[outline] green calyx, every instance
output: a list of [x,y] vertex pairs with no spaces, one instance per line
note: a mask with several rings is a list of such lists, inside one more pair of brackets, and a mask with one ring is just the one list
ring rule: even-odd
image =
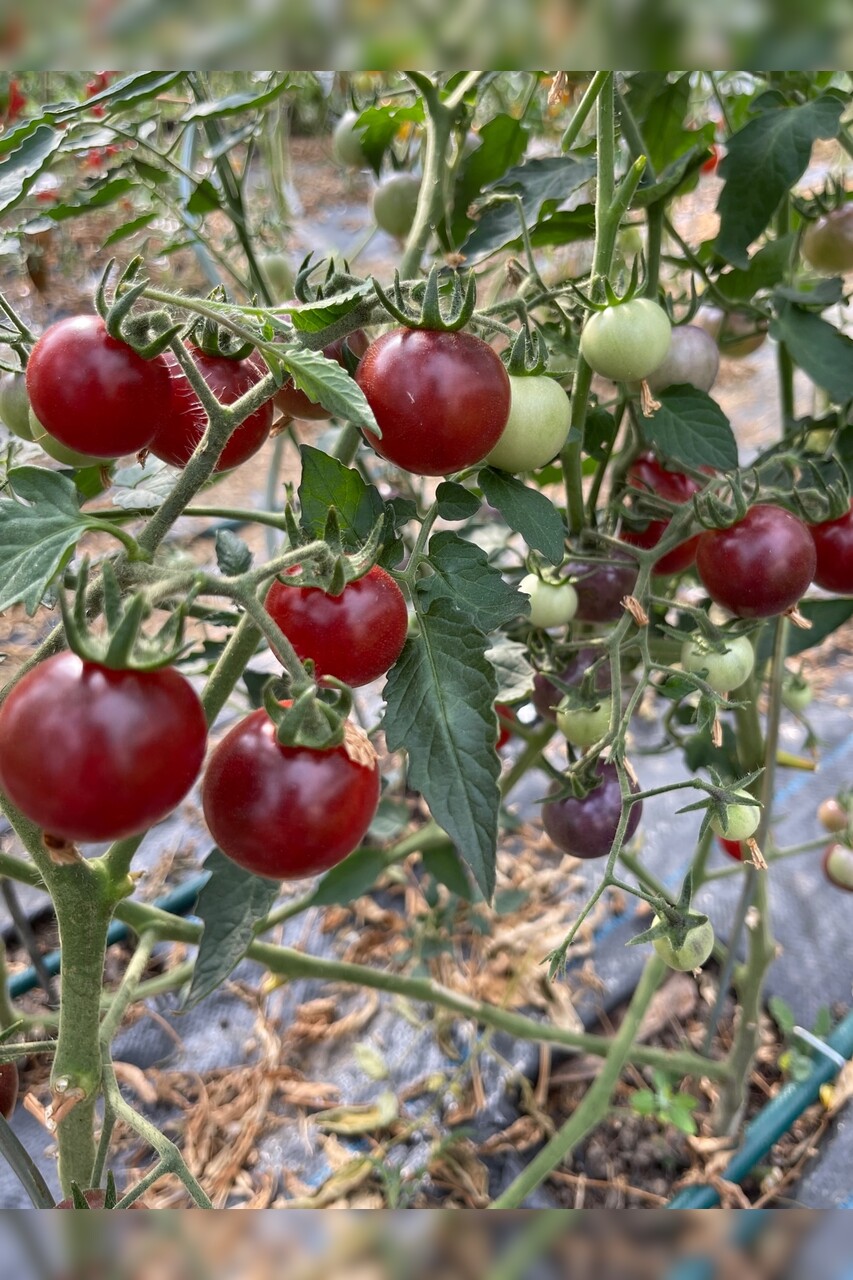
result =
[[543,376],[546,368],[546,351],[540,334],[536,330],[532,335],[526,325],[519,333],[514,342],[507,361],[507,371],[512,377]]
[[[190,327],[189,338],[193,345],[206,356],[227,358],[238,361],[247,357],[255,348],[251,342],[239,339],[229,330],[219,325],[210,317],[199,317]],[[222,286],[217,286],[208,295],[208,300],[218,303],[227,303],[227,296]]]
[[142,593],[123,601],[111,562],[105,560],[101,568],[106,628],[104,635],[95,635],[88,627],[86,598],[89,579],[89,562],[87,558],[81,565],[72,606],[64,592],[60,591],[59,600],[68,647],[82,659],[111,669],[122,670],[152,671],[172,664],[188,648],[183,639],[185,618],[195,599],[196,590],[191,590],[175,609],[160,630],[151,637],[144,635],[140,629],[152,610]]
[[473,271],[469,273],[464,284],[458,271],[452,271],[452,283],[446,309],[442,310],[442,291],[440,282],[444,269],[433,265],[426,281],[420,281],[409,288],[409,303],[405,298],[398,272],[395,276],[392,299],[373,278],[372,282],[378,298],[385,310],[402,325],[408,328],[452,332],[460,330],[471,320],[476,304],[476,284]]
[[115,288],[112,304],[107,302],[106,287],[116,261],[112,258],[103,272],[95,297],[96,309],[103,320],[110,336],[128,345],[143,359],[152,359],[163,352],[181,331],[182,325],[173,323],[169,313],[160,308],[132,316],[132,308],[148,288],[148,279],[140,276],[143,259],[136,256],[120,276]]
[[[330,596],[339,596],[348,584],[366,575],[377,562],[386,522],[384,515],[377,520],[366,541],[356,550],[347,550],[344,543],[337,509],[332,507],[328,511],[322,537],[328,548],[328,556],[314,558],[310,564],[298,573],[287,573],[280,579],[289,586],[318,587]],[[316,540],[300,528],[289,503],[285,510],[285,521],[289,544],[294,549]]]
[[307,304],[327,298],[363,284],[363,280],[350,274],[349,262],[343,261],[343,271],[333,258],[329,258],[324,277],[321,283],[312,283],[311,278],[323,265],[326,259],[312,263],[313,253],[309,253],[302,262],[297,273],[294,288],[294,294],[299,302]]
[[335,686],[321,693],[313,683],[304,688],[290,701],[283,701],[281,696],[287,686],[287,681],[274,676],[265,686],[263,692],[264,708],[276,727],[276,739],[281,746],[302,747],[314,750],[330,750],[344,742],[344,725],[352,705],[352,694],[346,686],[337,681],[328,681]]

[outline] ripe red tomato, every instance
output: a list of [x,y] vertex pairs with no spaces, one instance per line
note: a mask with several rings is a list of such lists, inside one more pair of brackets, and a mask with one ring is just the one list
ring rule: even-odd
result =
[[[317,402],[312,402],[304,392],[296,388],[292,379],[288,379],[276,393],[274,399],[275,403],[282,412],[289,417],[306,420],[318,420],[330,418],[330,412]],[[359,358],[364,354],[369,345],[369,340],[363,330],[356,330],[343,338],[339,339],[323,348],[323,356],[346,368],[344,356],[344,345],[348,346],[352,353]]]
[[19,1079],[18,1070],[15,1062],[0,1063],[0,1113],[6,1120],[10,1119],[15,1109],[19,1088]]
[[578,601],[575,620],[579,622],[597,623],[619,620],[623,615],[622,599],[633,592],[637,576],[637,563],[630,555],[610,549],[610,561],[599,563],[571,562],[561,570],[568,577],[573,578]]
[[260,708],[236,725],[212,752],[203,782],[203,807],[208,828],[222,852],[247,871],[274,879],[295,879],[320,873],[337,864],[357,848],[368,830],[378,805],[381,781],[374,753],[363,731],[349,723],[344,727],[352,754],[343,745],[327,750],[281,746],[276,739],[276,728],[266,711]]
[[[160,459],[177,467],[184,467],[195,451],[207,427],[207,416],[198,398],[173,356],[169,354],[172,396],[169,414],[158,430],[151,445],[151,452]],[[264,377],[267,371],[262,362],[251,357],[240,360],[207,354],[192,345],[188,350],[208,385],[222,404],[231,405]],[[273,404],[271,398],[241,423],[230,437],[215,467],[217,473],[237,466],[255,454],[266,441],[272,424]]]
[[200,701],[190,683],[171,667],[147,672],[109,669],[66,652],[47,659],[27,674],[10,694],[0,710],[0,785],[24,814],[50,835],[76,842],[111,840],[142,832],[169,813],[184,798],[198,775],[205,751],[207,728]]
[[126,344],[109,336],[100,316],[80,316],[64,319],[49,327],[33,347],[26,369],[26,384],[33,412],[49,434],[73,450],[97,457],[113,458],[140,451],[150,445],[156,433],[167,423],[172,404],[172,383],[168,363],[162,355],[145,361]]
[[716,170],[720,156],[720,149],[717,145],[712,143],[710,147],[711,155],[705,160],[701,166],[701,172],[705,174],[712,173]]
[[[668,501],[680,504],[687,502],[701,487],[696,481],[682,473],[665,469],[652,452],[640,456],[632,463],[628,473],[628,485],[643,491],[656,494]],[[655,564],[655,572],[660,575],[676,574],[684,571],[694,563],[699,535],[686,540],[661,557]],[[665,533],[669,522],[665,520],[651,520],[644,530],[622,529],[621,540],[647,550],[656,546]]]
[[725,837],[717,836],[717,841],[719,845],[729,857],[739,862],[743,862],[744,860],[742,843],[740,841],[728,839]]
[[[559,689],[545,673],[537,672],[533,679],[532,702],[539,715],[552,722],[556,722],[556,708],[565,696],[563,690]],[[590,648],[584,648],[577,651],[562,670],[554,674],[566,686],[580,686],[584,674],[600,655],[600,651]],[[610,691],[611,686],[610,663],[606,661],[596,670],[595,687],[598,692]]]
[[511,708],[504,704],[497,703],[495,707],[498,719],[498,737],[496,745],[496,750],[500,751],[507,743],[513,735],[513,731],[505,721],[515,722],[515,716]]
[[333,596],[316,587],[291,586],[277,579],[270,588],[265,603],[266,609],[288,638],[301,660],[314,659],[316,677],[333,676],[354,687],[366,684],[387,672],[399,658],[406,640],[408,617],[405,599],[400,589],[385,570],[375,564],[365,576],[347,584],[340,595]]
[[[578,858],[591,859],[606,856],[610,851],[616,835],[622,812],[621,792],[617,770],[613,763],[599,761],[595,770],[602,783],[582,799],[571,797],[545,803],[542,808],[543,824],[550,839],[559,849]],[[625,842],[632,837],[638,826],[642,812],[642,802],[636,802],[631,807],[625,835]],[[639,786],[632,783],[632,791],[639,792]]]
[[816,566],[815,545],[808,527],[790,512],[771,504],[753,506],[741,521],[727,529],[709,531],[700,535],[696,559],[699,578],[715,602],[739,617],[767,617],[780,614],[795,606],[813,579]]
[[470,333],[404,329],[388,331],[369,345],[355,377],[370,404],[383,435],[381,440],[368,432],[365,437],[377,453],[404,470],[423,475],[448,475],[483,460],[497,443],[507,423],[510,407],[510,379],[499,357],[489,345]]
[[853,505],[846,514],[835,520],[811,526],[811,532],[816,551],[817,562],[814,577],[815,583],[826,590],[845,595],[853,593]]

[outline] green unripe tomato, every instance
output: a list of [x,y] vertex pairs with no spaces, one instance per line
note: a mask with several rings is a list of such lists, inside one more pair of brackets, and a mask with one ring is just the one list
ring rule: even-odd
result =
[[419,178],[407,173],[397,173],[386,179],[375,189],[372,199],[372,210],[374,219],[378,227],[387,233],[399,239],[404,239],[412,227],[417,207],[421,184]]
[[519,590],[529,596],[531,601],[529,620],[534,627],[543,628],[557,627],[567,624],[575,615],[578,605],[578,598],[575,589],[570,583],[550,584],[539,578],[534,572],[525,576],[519,584]]
[[613,704],[611,698],[603,698],[599,704],[592,708],[574,708],[562,706],[558,708],[556,715],[557,726],[566,740],[576,746],[586,749],[600,741],[609,729]]
[[[754,835],[760,823],[761,807],[754,804],[742,804],[733,803],[725,805],[726,817],[725,826],[714,813],[710,820],[710,826],[716,835],[735,841],[747,840]],[[747,791],[740,791],[736,793],[748,799],[753,799]]]
[[784,706],[793,713],[798,714],[805,710],[811,703],[813,695],[810,685],[800,675],[790,675],[784,679],[781,691],[781,698]]
[[685,671],[701,676],[715,692],[722,694],[739,688],[752,672],[755,662],[754,649],[748,637],[738,636],[725,639],[726,652],[720,653],[712,647],[706,647],[700,640],[687,639],[682,646],[681,662]]
[[581,336],[580,352],[595,373],[615,381],[638,381],[644,379],[662,363],[668,352],[671,340],[671,324],[665,311],[649,298],[634,298],[629,301],[592,314],[587,321]]
[[818,272],[829,276],[853,272],[853,203],[848,203],[840,208],[829,212],[814,222],[809,223],[802,237],[802,253],[807,262]]
[[[675,947],[668,937],[661,937],[653,940],[653,947],[660,958],[671,968],[681,972],[690,972],[702,966],[707,961],[713,950],[715,939],[713,927],[707,920],[688,929],[681,947]],[[661,923],[660,918],[656,917],[655,923]]]
[[825,876],[835,887],[853,893],[853,849],[846,845],[838,843],[833,843],[826,848],[823,859],[823,868]]
[[295,281],[293,273],[288,258],[284,253],[276,252],[270,252],[258,255],[257,260],[259,268],[275,299],[281,300],[293,297]]
[[510,376],[511,396],[509,418],[500,439],[485,459],[486,464],[511,473],[524,472],[543,466],[558,454],[567,439],[570,422],[570,402],[563,388],[551,378],[544,376]]
[[84,454],[69,448],[48,433],[30,409],[29,419],[32,441],[39,445],[47,455],[67,466],[78,468],[94,466],[102,467],[107,464],[105,459]]
[[356,112],[350,110],[345,112],[334,129],[332,137],[332,151],[334,158],[342,167],[359,168],[365,167],[368,163],[363,147],[361,132],[354,127],[359,117]]
[[5,373],[0,380],[0,419],[13,434],[25,440],[32,440],[32,430],[30,424],[30,409],[26,386],[25,373]]

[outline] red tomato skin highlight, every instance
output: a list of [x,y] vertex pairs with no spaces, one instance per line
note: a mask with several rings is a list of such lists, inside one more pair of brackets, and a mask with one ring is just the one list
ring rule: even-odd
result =
[[381,790],[378,766],[368,767],[351,759],[342,746],[325,751],[278,745],[275,726],[266,711],[261,708],[236,725],[215,749],[210,758],[203,782],[203,806],[208,829],[222,852],[247,871],[273,879],[297,879],[327,871],[359,846],[375,814]]
[[812,526],[811,531],[816,551],[816,570],[814,576],[815,583],[824,589],[838,594],[847,595],[853,593],[853,505],[848,512],[835,520]]
[[208,730],[199,698],[187,680],[171,667],[149,672],[109,669],[66,652],[48,659],[24,676],[0,709],[0,785],[18,807],[49,835],[76,842],[104,841],[137,834],[165,816],[185,797],[201,769]]
[[408,620],[406,602],[401,590],[385,570],[376,564],[361,578],[350,582],[339,596],[333,596],[315,587],[290,586],[278,580],[271,585],[264,606],[290,641],[301,661],[313,659],[317,678],[333,676],[354,687],[366,684],[386,673],[399,658],[406,640]]
[[481,339],[463,332],[442,332],[402,328],[386,333],[370,344],[355,377],[370,404],[383,435],[381,440],[367,431],[366,440],[378,454],[403,469],[419,475],[448,475],[482,461],[499,440],[508,420],[511,396],[509,377],[498,355]]

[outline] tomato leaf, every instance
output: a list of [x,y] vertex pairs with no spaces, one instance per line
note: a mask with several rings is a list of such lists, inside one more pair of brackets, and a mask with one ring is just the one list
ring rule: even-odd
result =
[[814,142],[821,138],[835,138],[844,105],[836,96],[824,95],[813,101],[793,107],[775,106],[768,100],[766,109],[727,139],[727,156],[720,162],[718,173],[725,181],[717,206],[721,218],[716,247],[720,255],[736,266],[748,267],[748,247],[765,229],[784,196],[806,170]]
[[212,873],[199,895],[195,913],[204,921],[204,929],[196,960],[190,989],[181,1007],[185,1011],[195,1006],[224,982],[244,956],[253,939],[256,922],[268,913],[279,895],[281,887],[278,882],[252,875],[225,857],[218,849],[214,848],[205,861],[204,868]]
[[515,477],[491,468],[483,468],[478,475],[478,481],[488,502],[500,511],[510,528],[520,534],[530,548],[540,551],[551,564],[559,565],[564,557],[566,530],[561,514],[544,494],[524,484]]
[[385,152],[390,147],[402,125],[422,122],[424,118],[423,105],[419,98],[414,104],[405,106],[381,105],[374,106],[362,111],[354,125],[355,132],[359,135],[364,153],[375,174],[379,178]]
[[370,281],[366,281],[343,292],[308,303],[281,308],[281,314],[289,314],[295,329],[305,332],[317,332],[349,314],[364,298],[373,293],[373,286]]
[[843,403],[853,396],[853,340],[816,314],[805,310],[788,301],[776,298],[776,316],[771,323],[771,336],[784,343],[794,361],[815,383],[826,391],[835,403]]
[[750,259],[748,267],[734,269],[719,275],[715,283],[718,290],[731,301],[750,300],[759,291],[771,288],[785,278],[795,237],[792,233],[772,241],[763,247]]
[[224,576],[231,577],[239,576],[251,567],[253,556],[251,550],[247,544],[229,529],[219,529],[216,534],[215,549],[218,567]]
[[527,133],[520,121],[506,114],[498,114],[482,126],[478,134],[479,142],[475,149],[461,162],[455,184],[453,199],[453,213],[449,230],[448,247],[457,247],[474,224],[468,212],[469,208],[485,189],[501,179],[509,167],[518,163],[523,156],[527,141]]
[[302,460],[302,476],[298,491],[301,513],[300,522],[306,533],[313,537],[323,537],[330,508],[336,509],[343,542],[352,550],[366,543],[378,519],[385,513],[389,527],[389,536],[393,538],[393,512],[386,507],[378,491],[366,483],[359,473],[324,452],[309,445],[302,445],[300,449]]
[[498,701],[514,702],[529,694],[532,688],[534,672],[527,659],[527,646],[500,635],[489,648],[486,655],[494,668],[498,684]]
[[368,893],[373,887],[387,864],[384,854],[377,849],[366,848],[355,851],[325,874],[311,897],[312,905],[346,904]]
[[384,731],[389,751],[407,750],[409,785],[421,792],[436,821],[444,829],[471,870],[486,899],[490,900],[495,888],[495,855],[500,797],[497,782],[501,764],[494,748],[496,732],[494,705],[497,690],[494,671],[485,656],[486,639],[448,599],[437,598],[426,613],[419,614],[420,632],[407,641],[401,657],[390,673],[383,693],[386,700]]
[[438,883],[443,885],[453,893],[467,901],[471,901],[473,897],[471,885],[454,847],[449,843],[445,846],[428,850],[422,854],[422,865],[425,871]]
[[693,148],[704,154],[714,139],[715,125],[709,121],[697,129],[686,127],[684,121],[691,114],[692,74],[686,72],[673,81],[666,72],[651,71],[634,73],[628,80],[627,102],[642,131],[646,152],[660,178],[666,166]]
[[[789,628],[786,650],[786,656],[793,656],[820,644],[824,639],[846,623],[853,615],[853,599],[847,598],[831,599],[807,599],[799,603],[798,611],[813,624],[810,629]],[[773,628],[763,628],[757,651],[756,660],[759,664],[770,659],[773,651]]]
[[462,485],[451,481],[442,481],[436,491],[437,508],[439,516],[443,519],[451,521],[459,521],[468,519],[479,511],[481,504],[479,499]]
[[202,214],[218,210],[221,206],[221,199],[218,191],[209,179],[203,178],[195,187],[185,206],[188,213],[193,214]]
[[69,562],[75,546],[84,533],[90,530],[112,531],[108,522],[81,512],[76,487],[70,478],[42,468],[27,466],[12,469],[8,475],[7,496],[0,497],[0,612],[16,603],[23,603],[30,615],[34,613],[52,579]]
[[157,212],[153,210],[138,216],[116,227],[106,238],[103,242],[104,249],[129,237],[148,226],[157,216]]
[[[532,235],[537,225],[548,226],[548,220],[566,200],[595,175],[595,160],[590,158],[577,159],[571,156],[535,158],[511,169],[486,193],[486,197],[495,192],[514,193],[519,196],[526,224]],[[468,259],[479,260],[519,240],[521,235],[521,225],[518,202],[500,200],[484,210],[461,248]],[[574,217],[574,212],[562,216]]]
[[484,632],[494,630],[522,614],[529,612],[529,598],[506,583],[500,572],[489,564],[486,554],[481,548],[448,530],[433,535],[429,545],[429,561],[434,573],[418,581],[416,588],[423,601],[430,602],[440,597],[449,599]]
[[82,193],[79,200],[56,205],[47,211],[46,215],[55,222],[60,222],[97,208],[105,207],[131,192],[135,185],[127,178],[111,178],[105,181],[94,184]]
[[662,456],[697,467],[710,466],[722,471],[734,469],[738,464],[737,444],[728,419],[719,404],[706,393],[687,384],[672,386],[659,394],[660,408],[651,415],[640,419],[642,435],[645,441],[657,448]]
[[180,116],[181,123],[199,119],[207,120],[229,116],[243,111],[260,109],[276,99],[289,87],[289,80],[286,75],[281,81],[264,88],[257,92],[250,91],[233,93],[215,101],[197,103]]
[[9,210],[25,196],[39,175],[48,168],[53,156],[61,147],[63,134],[47,125],[41,125],[26,135],[18,148],[10,152],[4,160],[0,174],[0,213]]
[[303,391],[313,402],[318,402],[333,415],[347,420],[381,437],[381,430],[360,387],[335,360],[326,359],[322,354],[296,345],[287,345],[276,351],[276,355],[293,380],[297,388]]

